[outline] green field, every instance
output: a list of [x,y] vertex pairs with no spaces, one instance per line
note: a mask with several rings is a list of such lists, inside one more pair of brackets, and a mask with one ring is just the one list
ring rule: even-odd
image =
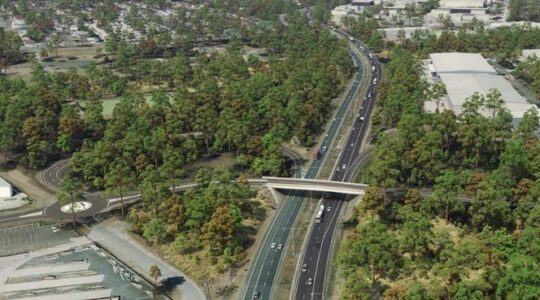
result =
[[[111,118],[113,113],[114,107],[120,102],[122,97],[109,97],[105,98],[102,98],[103,104],[103,117],[107,119]],[[152,95],[148,94],[144,96],[144,97],[147,103],[150,105],[152,104],[152,99],[151,101]],[[78,102],[81,108],[84,110],[87,101],[83,101]],[[169,97],[171,97],[170,93],[169,95],[168,93]]]

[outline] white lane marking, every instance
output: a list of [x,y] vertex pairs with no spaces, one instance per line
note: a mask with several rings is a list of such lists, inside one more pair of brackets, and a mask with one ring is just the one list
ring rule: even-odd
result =
[[18,218],[27,218],[31,217],[40,216],[44,214],[44,211],[40,211],[32,213],[31,213],[24,215],[19,216]]
[[335,213],[340,210],[342,205],[342,201],[338,201],[338,208],[334,210],[333,214],[332,212],[332,217],[329,223],[328,222],[329,226],[327,226],[325,231],[321,240],[321,244],[319,248],[315,271],[313,280],[312,295],[311,299],[313,299],[313,295],[315,290],[316,285],[316,281],[318,273],[317,271],[319,267],[319,263],[321,256],[322,251],[321,250],[323,247],[325,240],[325,238],[330,228],[330,223],[331,225],[334,220],[334,218],[338,218],[339,214]]

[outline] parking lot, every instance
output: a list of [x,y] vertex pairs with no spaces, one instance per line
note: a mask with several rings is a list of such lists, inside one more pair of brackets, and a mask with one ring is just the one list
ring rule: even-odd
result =
[[7,256],[45,248],[57,245],[65,242],[69,238],[77,236],[77,234],[72,230],[53,232],[51,225],[45,225],[37,223],[24,225],[0,229],[0,256]]

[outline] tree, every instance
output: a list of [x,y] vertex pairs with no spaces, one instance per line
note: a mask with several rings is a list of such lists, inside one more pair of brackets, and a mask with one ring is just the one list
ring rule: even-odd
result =
[[501,157],[500,168],[509,173],[514,182],[518,182],[525,177],[530,174],[530,164],[529,160],[527,156],[527,150],[523,141],[519,138],[512,138],[506,142],[505,149]]
[[82,190],[82,184],[78,178],[74,177],[70,174],[66,174],[62,179],[60,183],[59,188],[56,195],[60,203],[64,205],[70,205],[70,209],[72,214],[73,221],[73,225],[77,224],[76,223],[75,208],[75,203],[83,198]]
[[453,27],[454,25],[452,21],[452,17],[448,14],[439,14],[437,18],[437,21],[440,23],[444,30],[447,30]]
[[539,127],[539,121],[538,110],[534,107],[525,112],[525,113],[520,121],[514,134],[520,137],[525,141],[533,139],[536,137],[536,132]]
[[414,210],[416,210],[421,206],[423,199],[418,189],[408,189],[406,193],[404,201],[405,205],[409,206],[410,207]]
[[497,298],[501,299],[518,300],[531,300],[540,298],[540,267],[537,261],[528,256],[518,254],[511,257],[504,277],[498,282],[496,292]]
[[162,274],[161,269],[156,265],[152,265],[149,270],[149,275],[154,279],[154,283],[157,284],[157,280]]
[[511,195],[511,191],[510,188],[512,184],[511,179],[499,170],[495,170],[479,184],[476,195],[471,205],[468,210],[473,224],[476,228],[481,228],[486,225],[489,225],[495,228],[507,225],[511,218],[511,212],[509,200]]
[[408,208],[404,208],[400,213],[404,221],[401,227],[400,236],[400,247],[402,251],[410,253],[412,260],[421,257],[425,257],[425,256],[429,249],[428,247],[431,241],[433,235],[432,230],[432,225],[427,216],[420,212],[416,212]]
[[103,117],[103,102],[100,100],[90,100],[86,102],[84,109],[84,113],[83,118],[85,125],[86,129],[92,133],[92,138],[96,139],[100,138],[103,134],[105,127],[105,121]]
[[435,187],[431,197],[429,197],[424,206],[430,210],[442,214],[446,221],[448,222],[451,213],[463,211],[463,205],[457,198],[458,194],[461,190],[461,183],[459,173],[450,170],[445,172],[435,180]]
[[361,211],[363,215],[369,215],[367,214],[377,215],[381,213],[384,209],[385,205],[385,197],[384,192],[373,186],[371,186],[366,189],[361,202],[359,206]]
[[131,167],[126,159],[122,157],[117,157],[112,163],[109,168],[109,172],[105,176],[105,186],[106,190],[109,195],[120,195],[121,211],[123,217],[124,215],[124,197],[127,193],[135,188],[136,184],[136,179],[135,174]]
[[345,273],[349,275],[353,274],[357,268],[361,268],[368,273],[371,282],[372,288],[376,286],[377,281],[382,277],[390,274],[399,268],[400,262],[400,257],[397,248],[398,243],[394,237],[389,233],[386,225],[377,219],[371,219],[357,226],[353,238],[348,241],[341,252],[340,261],[341,265],[345,268]]
[[428,99],[432,100],[435,99],[436,101],[436,113],[440,112],[439,111],[440,101],[442,97],[446,94],[446,88],[445,84],[441,81],[437,81],[429,87],[428,92]]
[[163,157],[163,162],[160,168],[164,176],[168,178],[171,185],[171,189],[173,193],[176,193],[176,181],[180,176],[184,175],[183,165],[185,163],[181,154],[180,150],[167,147],[164,152]]

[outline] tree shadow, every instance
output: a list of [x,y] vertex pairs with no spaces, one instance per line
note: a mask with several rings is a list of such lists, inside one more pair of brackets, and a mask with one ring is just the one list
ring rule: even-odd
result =
[[169,277],[162,280],[161,280],[159,285],[156,290],[160,293],[170,293],[177,285],[181,285],[185,282],[185,278],[181,276],[176,276],[172,277]]

